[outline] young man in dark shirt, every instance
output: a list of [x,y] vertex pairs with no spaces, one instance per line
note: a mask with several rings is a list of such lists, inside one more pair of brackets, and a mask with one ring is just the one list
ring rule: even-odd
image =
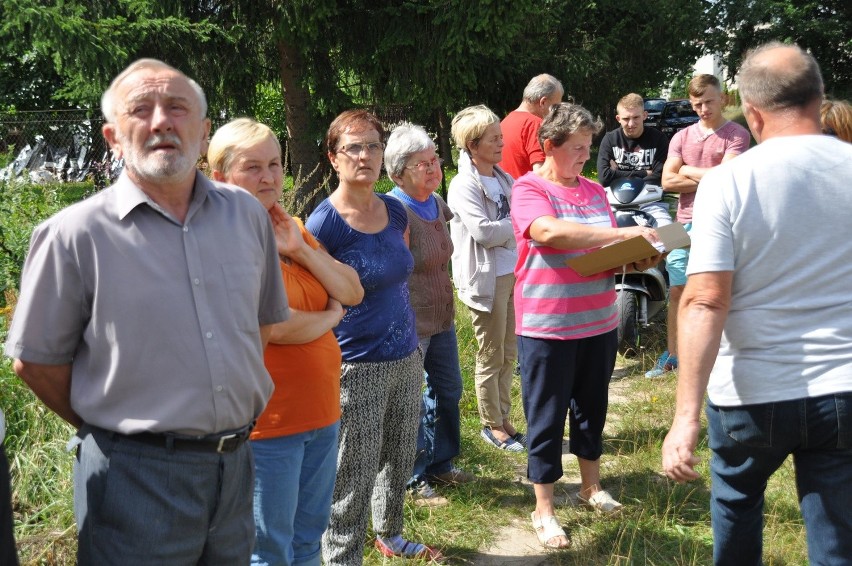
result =
[[668,152],[668,140],[657,128],[644,128],[644,121],[647,117],[642,96],[632,93],[619,99],[616,118],[621,127],[608,132],[602,139],[599,150],[597,163],[599,183],[607,187],[619,178],[642,178],[647,184],[660,185],[663,166]]

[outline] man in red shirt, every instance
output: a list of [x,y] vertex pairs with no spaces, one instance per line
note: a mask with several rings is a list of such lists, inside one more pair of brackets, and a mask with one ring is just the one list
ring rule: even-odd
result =
[[522,102],[518,108],[507,115],[501,122],[501,128],[504,140],[503,159],[498,165],[516,180],[528,172],[536,169],[544,162],[545,156],[538,140],[538,128],[551,106],[561,102],[564,92],[561,82],[550,74],[542,74],[533,78],[524,89]]

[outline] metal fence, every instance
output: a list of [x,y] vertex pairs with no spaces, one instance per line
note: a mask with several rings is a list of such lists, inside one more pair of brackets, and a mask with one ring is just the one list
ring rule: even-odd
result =
[[101,134],[102,119],[99,111],[85,110],[51,110],[47,111],[23,111],[11,113],[0,113],[0,151],[4,156],[5,165],[0,172],[0,180],[28,175],[32,182],[81,181],[92,175],[97,175],[105,160],[109,164],[109,156],[106,144]]
[[[103,120],[99,109],[80,109],[76,110],[59,110],[0,112],[0,182],[15,178],[38,183],[83,181],[91,178],[98,189],[105,187],[118,176],[122,163],[114,160],[101,132]],[[400,122],[409,120],[423,124],[440,147],[437,120],[412,116],[412,109],[403,105],[371,108],[388,131]],[[376,188],[381,192],[389,190],[393,183],[383,176]],[[332,176],[329,182],[334,182],[332,171],[320,156],[320,150],[318,157],[324,172],[322,176]],[[285,132],[279,132],[280,140],[286,155],[288,140]],[[213,119],[213,129],[223,124],[228,118]],[[447,190],[444,186],[441,191],[445,195]]]

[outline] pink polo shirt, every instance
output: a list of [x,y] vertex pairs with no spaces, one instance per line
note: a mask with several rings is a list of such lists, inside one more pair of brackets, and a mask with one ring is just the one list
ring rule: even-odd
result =
[[[676,133],[670,143],[668,157],[679,157],[685,165],[703,168],[710,168],[719,165],[726,154],[738,155],[749,149],[750,135],[748,131],[737,123],[730,121],[709,135],[704,133],[698,122]],[[688,223],[692,221],[692,213],[696,192],[680,194],[677,213],[677,222]]]

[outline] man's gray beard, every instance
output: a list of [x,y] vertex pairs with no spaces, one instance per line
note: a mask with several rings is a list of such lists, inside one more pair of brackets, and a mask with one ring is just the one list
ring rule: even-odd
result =
[[200,143],[194,147],[179,147],[176,154],[165,155],[154,152],[143,154],[135,148],[132,144],[120,139],[124,150],[123,155],[126,167],[139,179],[151,182],[164,182],[177,181],[188,176],[195,168],[197,160],[187,157],[192,154],[200,155]]

